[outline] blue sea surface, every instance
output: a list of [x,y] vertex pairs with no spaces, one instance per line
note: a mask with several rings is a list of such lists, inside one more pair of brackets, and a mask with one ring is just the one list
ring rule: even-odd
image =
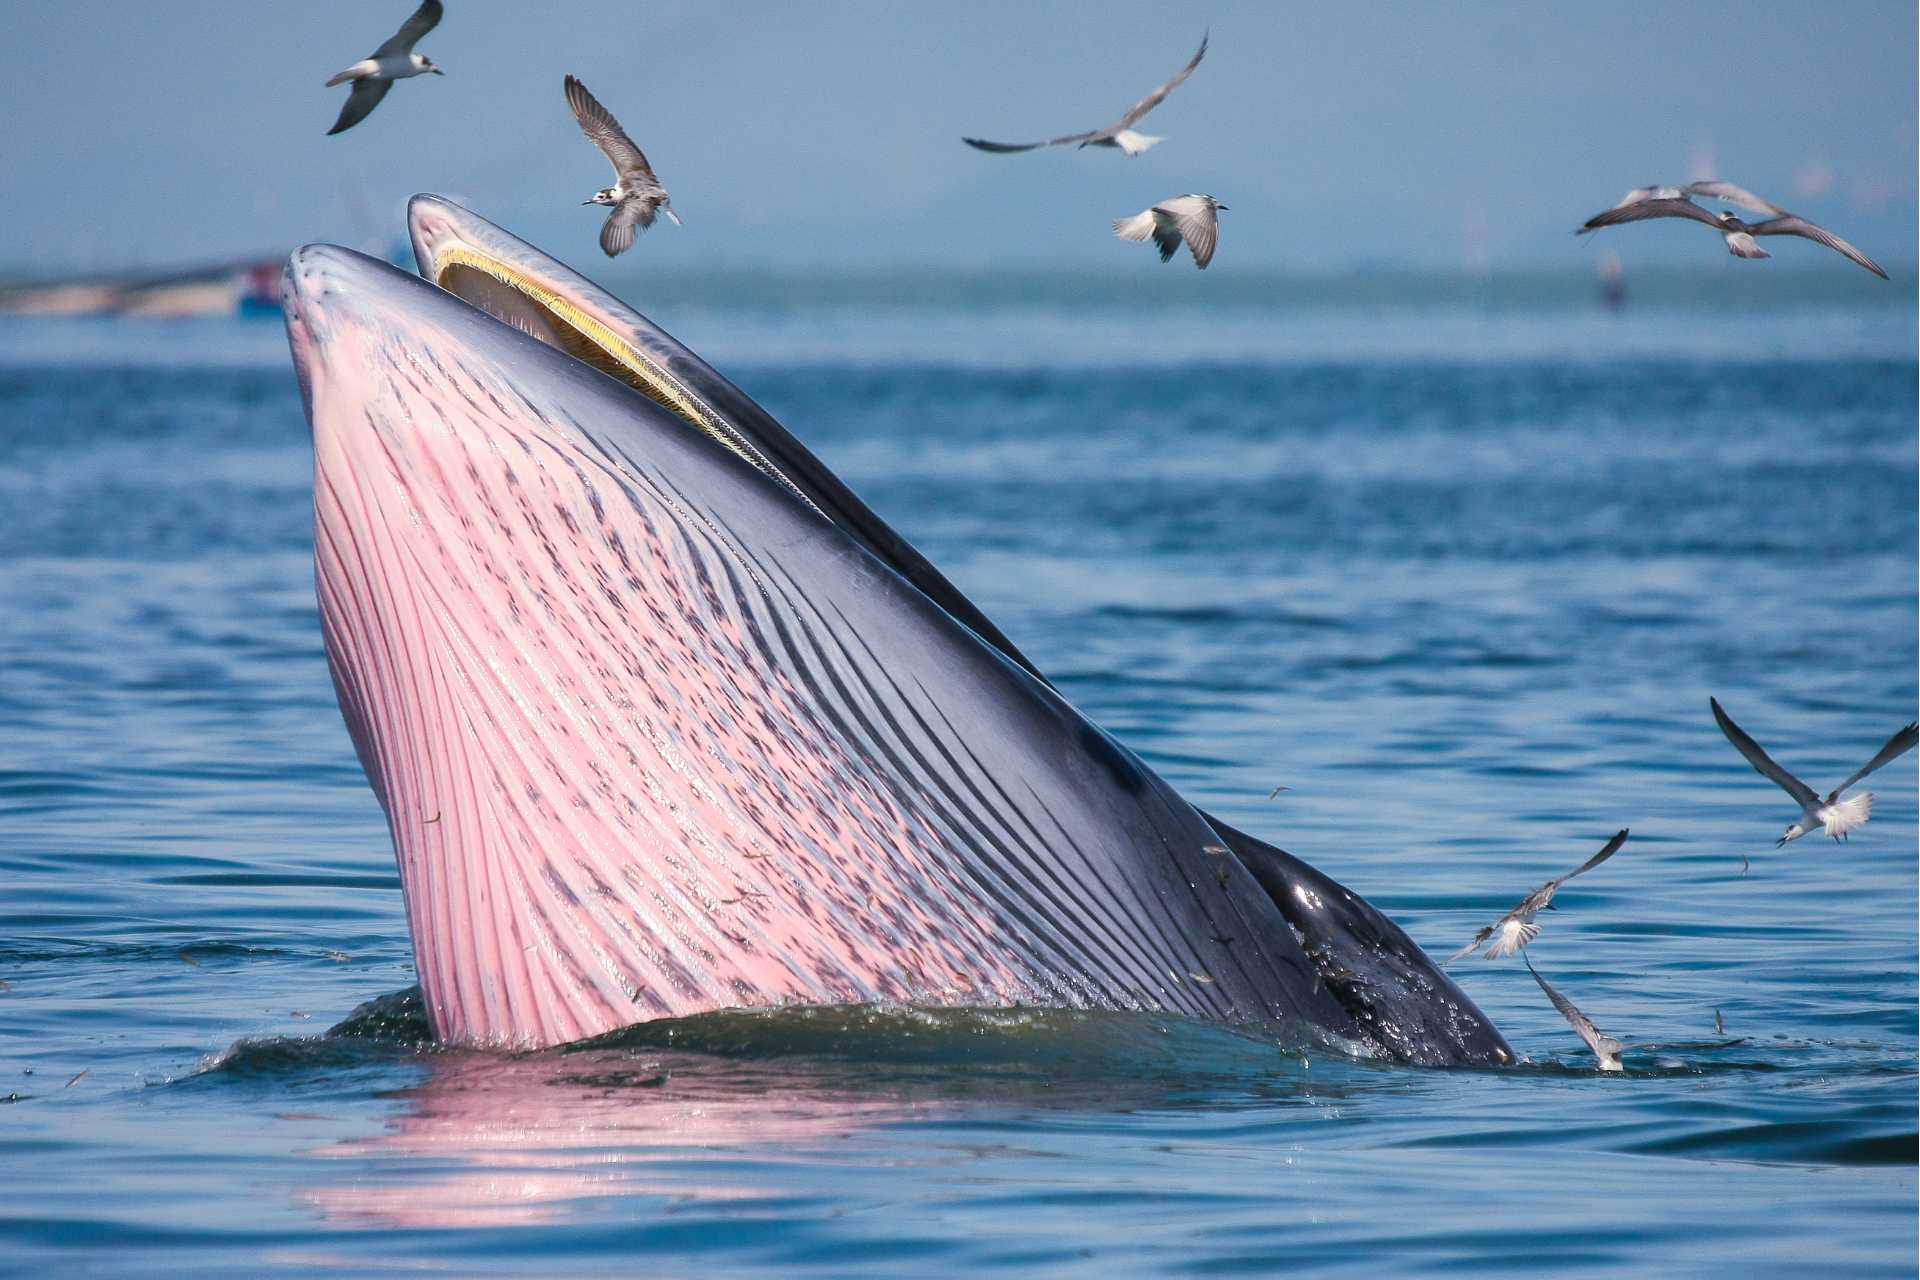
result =
[[0,320],[0,1269],[68,1274],[832,1274],[1914,1274],[1916,1219],[1916,756],[1875,775],[1873,821],[1842,846],[1815,837],[1774,849],[1794,806],[1733,753],[1707,712],[1709,694],[1813,784],[1837,783],[1916,711],[1916,334],[1911,292],[1888,301],[1710,310],[1680,302],[1606,315],[1577,300],[1528,306],[1177,300],[1144,311],[1121,301],[686,302],[654,317],[735,377],[946,571],[1073,700],[1200,804],[1344,880],[1439,955],[1627,825],[1626,850],[1561,893],[1530,956],[1606,1032],[1655,1045],[1605,1076],[1519,963],[1462,960],[1453,972],[1530,1062],[1504,1071],[1404,1069],[1149,1016],[879,1009],[737,1013],[655,1026],[591,1048],[512,1056],[433,1050],[404,996],[415,978],[387,831],[334,706],[312,594],[309,440],[277,323]]

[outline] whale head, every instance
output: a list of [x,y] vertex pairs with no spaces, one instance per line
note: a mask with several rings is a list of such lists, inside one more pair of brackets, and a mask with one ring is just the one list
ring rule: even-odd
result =
[[[419,196],[409,212],[420,277],[340,248],[309,245],[289,259],[282,289],[290,346],[313,433],[315,576],[327,656],[347,727],[391,830],[426,1010],[437,1037],[470,1045],[537,1046],[583,1039],[641,1021],[733,1007],[863,1003],[1137,1009],[1234,1024],[1303,1026],[1347,1048],[1415,1061],[1511,1061],[1505,1042],[1444,978],[1420,976],[1406,997],[1445,1006],[1445,1016],[1394,1015],[1370,988],[1376,955],[1416,949],[1382,920],[1355,943],[1346,906],[1294,921],[1208,822],[1140,761],[1066,702],[971,605],[756,404],[641,315],[517,239],[446,201]],[[1292,866],[1262,870],[1301,896]]]

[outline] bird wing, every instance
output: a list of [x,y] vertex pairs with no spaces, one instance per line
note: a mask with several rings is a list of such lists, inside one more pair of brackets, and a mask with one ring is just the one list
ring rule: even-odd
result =
[[[1184,196],[1155,205],[1154,211],[1171,220],[1180,235],[1186,242],[1198,268],[1205,269],[1214,254],[1217,232],[1217,212],[1212,200],[1197,196]],[[1163,244],[1163,257],[1171,256],[1171,250]]]
[[963,136],[963,141],[977,149],[992,153],[1011,153],[1027,151],[1041,147],[1091,141],[1102,133],[1097,130],[1057,137],[1033,143],[1015,144],[1003,143]]
[[1123,239],[1137,242],[1146,240],[1154,231],[1155,226],[1154,211],[1150,208],[1140,213],[1124,218],[1115,220],[1112,225],[1116,236]]
[[424,0],[393,36],[376,49],[372,56],[377,59],[394,55],[410,53],[414,45],[440,22],[443,15],[443,0]]
[[1730,718],[1715,698],[1710,698],[1710,705],[1717,723],[1727,738],[1758,772],[1776,783],[1804,808],[1817,805],[1819,798],[1812,789],[1776,763],[1765,750]]
[[1523,959],[1537,983],[1553,1004],[1595,1055],[1604,1062],[1617,1057],[1621,1047],[1620,1042],[1600,1031],[1587,1016],[1541,977],[1523,952]]
[[644,154],[614,118],[578,79],[568,74],[564,81],[566,99],[584,134],[608,159],[618,179],[624,182],[631,175],[638,175],[657,186],[657,180]]
[[1115,124],[1099,132],[1117,132],[1131,126],[1162,102],[1168,94],[1186,80],[1198,65],[1206,53],[1210,36],[1209,32],[1203,34],[1203,38],[1195,54],[1173,77],[1138,101]]
[[650,226],[653,220],[653,204],[640,200],[629,200],[617,205],[604,224],[599,238],[602,249],[611,259],[631,246],[639,229]]
[[328,131],[328,136],[339,133],[354,126],[369,115],[389,91],[393,82],[384,78],[364,77],[355,81],[335,123]]
[[1481,928],[1474,936],[1471,942],[1448,957],[1444,964],[1451,964],[1470,954],[1485,942],[1492,934],[1498,923]]
[[1542,890],[1550,898],[1553,890],[1563,883],[1596,867],[1616,853],[1625,842],[1629,833],[1628,829],[1620,829],[1598,852],[1577,868],[1549,882]]
[[1678,198],[1683,194],[1682,189],[1669,185],[1651,185],[1630,189],[1613,208],[1621,208],[1657,197],[1669,199]]
[[1583,224],[1582,231],[1591,231],[1604,227],[1633,221],[1667,217],[1687,218],[1721,229],[1721,224],[1713,214],[1685,199],[1646,199],[1624,204],[1596,215]]
[[1841,253],[1855,263],[1885,280],[1889,277],[1881,267],[1852,245],[1806,219],[1795,215],[1787,214],[1750,225],[1747,229],[1753,236],[1792,235],[1803,237]]
[[1720,181],[1702,181],[1689,184],[1683,189],[1688,196],[1700,196],[1720,200],[1771,215],[1782,215],[1785,211],[1745,189],[1734,184]]
[[1891,737],[1870,761],[1832,791],[1828,797],[1829,804],[1854,784],[1900,755],[1913,748],[1920,739],[1920,724],[1911,723]]

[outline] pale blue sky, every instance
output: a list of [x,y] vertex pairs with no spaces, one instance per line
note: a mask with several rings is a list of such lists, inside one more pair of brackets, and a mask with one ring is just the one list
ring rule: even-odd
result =
[[[648,233],[630,257],[663,268],[1059,265],[1158,269],[1146,252],[1111,240],[1108,221],[1179,191],[1209,190],[1230,204],[1216,271],[1580,266],[1596,251],[1569,231],[1638,182],[1682,181],[1705,165],[1832,227],[1890,265],[1916,259],[1915,6],[1911,3],[1743,3],[1203,4],[1181,10],[1127,0],[1073,7],[1027,3],[732,5],[591,0],[568,4],[449,0],[446,22],[421,45],[449,74],[400,84],[367,123],[325,138],[344,91],[321,82],[383,40],[411,10],[409,0],[298,3],[118,2],[0,5],[0,43],[12,51],[0,101],[9,128],[0,142],[1,269],[97,268],[192,259],[317,239],[354,240],[369,219],[396,235],[403,198],[417,189],[447,192],[562,255],[589,262],[600,213],[577,204],[609,176],[563,106],[560,76],[578,73],[647,148],[688,225]],[[1169,141],[1136,160],[1105,149],[985,156],[961,145],[962,132],[1020,140],[1102,124],[1179,66],[1211,24],[1209,58],[1148,122]],[[1611,233],[1610,247],[1632,262],[1714,261],[1724,253],[1703,228],[1667,223]],[[1802,267],[1824,251],[1793,243],[1778,256]]]

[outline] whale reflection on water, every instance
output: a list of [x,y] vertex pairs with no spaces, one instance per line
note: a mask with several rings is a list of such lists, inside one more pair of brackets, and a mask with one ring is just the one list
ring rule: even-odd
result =
[[[1218,1106],[1224,1098],[1326,1105],[1329,1081],[1309,1083],[1313,1047],[1285,1047],[1203,1024],[1140,1014],[1046,1010],[938,1010],[863,1006],[727,1012],[643,1025],[586,1045],[514,1056],[459,1050],[423,1053],[420,1082],[387,1095],[399,1106],[382,1131],[309,1149],[312,1158],[361,1166],[300,1193],[329,1222],[360,1228],[499,1227],[568,1220],[598,1197],[657,1196],[669,1201],[744,1201],[781,1195],[756,1168],[768,1161],[801,1164],[869,1158],[872,1150],[851,1141],[898,1125],[964,1121],[969,1130],[1001,1113],[1011,1120],[1034,1112],[1101,1114],[1183,1104]],[[1016,1145],[985,1147],[959,1138],[918,1150],[915,1164],[960,1163],[991,1155],[1050,1154]],[[418,1042],[393,1045],[410,1053],[426,1042],[424,1020]],[[355,1034],[355,1018],[334,1032]]]

